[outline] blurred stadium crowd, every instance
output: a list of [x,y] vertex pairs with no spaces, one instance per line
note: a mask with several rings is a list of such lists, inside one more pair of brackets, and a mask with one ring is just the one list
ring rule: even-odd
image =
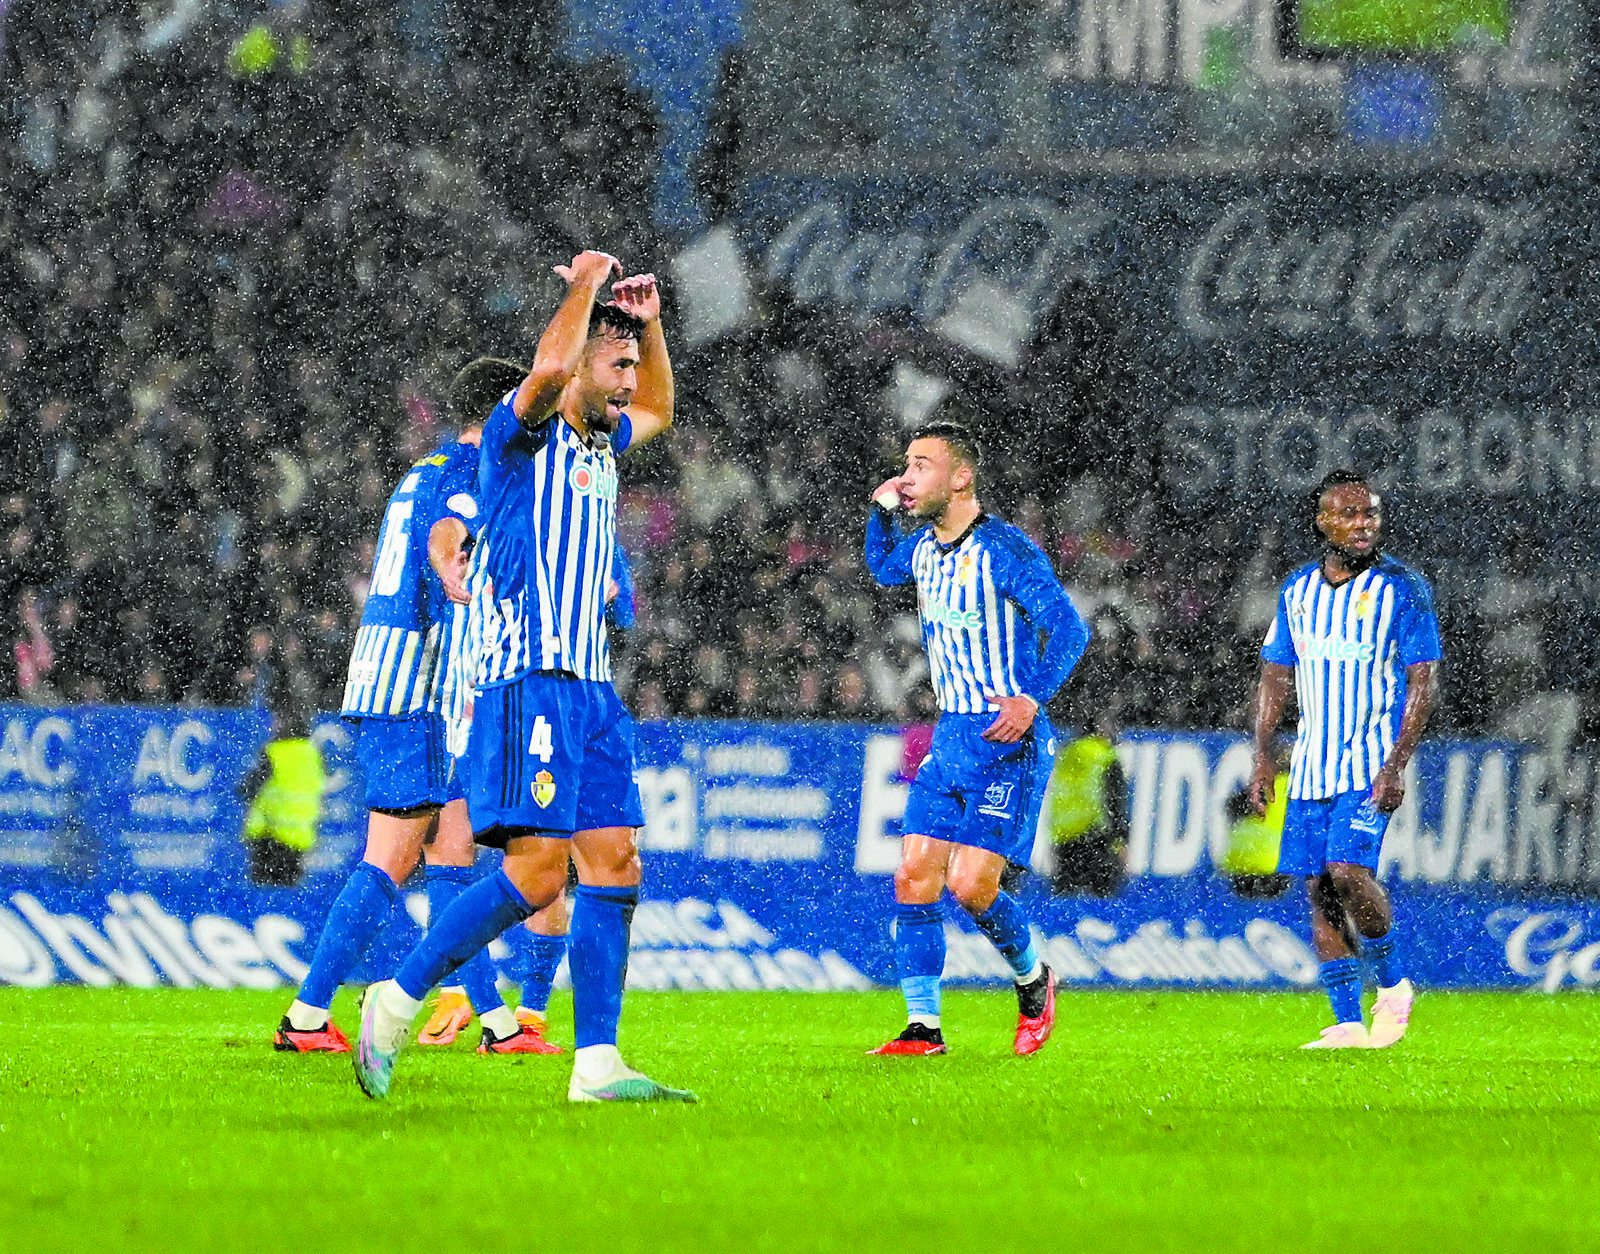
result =
[[[487,5],[467,46],[494,50],[429,61],[408,53],[389,3],[340,3],[246,33],[219,8],[188,30],[145,25],[138,5],[106,0],[71,6],[13,3],[5,24],[5,131],[0,151],[0,474],[0,627],[8,646],[0,699],[337,708],[382,506],[405,464],[439,442],[444,382],[475,353],[525,357],[560,289],[548,266],[590,244],[664,271],[648,212],[660,121],[619,66],[562,60],[551,13]],[[865,490],[895,466],[905,428],[885,400],[896,362],[915,350],[884,325],[867,332],[767,296],[758,325],[678,355],[679,430],[628,465],[621,513],[638,589],[637,621],[619,651],[619,685],[639,715],[925,720],[934,714],[910,599],[871,588],[857,551]],[[1122,412],[1129,368],[1085,293],[1067,303],[1033,369],[1009,374],[958,361],[941,364],[959,383],[954,409],[989,438],[989,501],[1046,547],[1094,628],[1094,645],[1056,711],[1064,720],[1193,727],[1240,726],[1280,576],[1309,550],[1303,538],[1225,517],[1198,520],[1163,504],[1149,458]],[[1435,574],[1452,658],[1440,730],[1489,731],[1520,692],[1593,683],[1583,647],[1595,598],[1546,578],[1536,555],[1515,546],[1486,570]],[[708,204],[727,203],[715,137],[700,173]]]

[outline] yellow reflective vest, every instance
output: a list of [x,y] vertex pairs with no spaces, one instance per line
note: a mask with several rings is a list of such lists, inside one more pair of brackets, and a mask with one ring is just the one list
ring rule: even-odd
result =
[[1276,776],[1274,784],[1275,799],[1261,818],[1249,813],[1234,822],[1229,831],[1228,848],[1221,869],[1231,875],[1268,875],[1276,873],[1288,799],[1289,775],[1284,773]]
[[1105,773],[1116,759],[1114,745],[1102,736],[1086,735],[1073,741],[1059,753],[1051,777],[1047,799],[1047,829],[1053,843],[1065,844],[1106,826]]
[[250,805],[245,818],[246,839],[270,838],[301,852],[309,851],[315,843],[326,777],[323,758],[317,746],[308,738],[270,740],[265,749],[270,769],[270,775]]

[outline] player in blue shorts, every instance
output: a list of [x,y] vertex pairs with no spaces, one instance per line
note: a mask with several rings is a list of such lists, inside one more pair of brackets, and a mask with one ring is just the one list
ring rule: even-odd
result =
[[[468,751],[471,811],[479,842],[505,848],[503,867],[462,893],[401,965],[394,979],[368,989],[354,1058],[358,1080],[370,1097],[384,1097],[425,990],[497,934],[556,900],[565,883],[569,856],[578,870],[567,953],[573,984],[576,1045],[568,1096],[573,1101],[693,1100],[693,1094],[659,1084],[624,1065],[617,1044],[630,927],[642,880],[635,835],[644,817],[634,777],[633,722],[612,687],[604,612],[616,531],[617,454],[660,435],[673,419],[674,387],[654,275],[611,280],[622,269],[609,254],[588,250],[558,269],[568,293],[541,337],[533,366],[487,418],[476,487],[483,517],[469,572],[472,595],[469,650],[478,660]],[[598,302],[608,283],[614,301]]]
[[[460,776],[448,751],[441,707],[452,637],[465,627],[464,592],[457,573],[461,543],[478,513],[474,492],[482,423],[470,416],[458,436],[412,466],[387,504],[369,589],[349,668],[342,713],[353,725],[370,814],[364,859],[352,870],[328,913],[304,983],[274,1035],[274,1048],[288,1052],[347,1052],[350,1043],[329,1015],[332,996],[388,921],[403,883],[428,846],[427,889],[431,916],[436,918],[473,878],[474,845]],[[465,998],[481,1012],[481,1053],[550,1052],[539,1031],[518,1021],[496,991],[494,968],[482,952],[460,968]],[[506,384],[506,372],[491,370],[456,381],[451,403],[454,414],[481,415],[483,398],[497,396]],[[447,1043],[445,1031],[435,1031],[431,1043]],[[446,585],[455,583],[455,603]]]
[[[518,1021],[544,1032],[547,1009],[554,981],[566,951],[570,916],[568,893],[577,883],[570,867],[566,890],[555,901],[529,918],[525,925],[509,929],[503,936],[512,953],[507,974],[520,988],[521,1000],[516,1012]],[[635,623],[635,593],[629,562],[620,541],[614,547],[611,579],[607,586],[606,624],[616,633],[626,633]]]
[[[940,899],[946,888],[1002,953],[1014,973],[1019,1009],[1013,1050],[1020,1056],[1038,1051],[1051,1034],[1055,1017],[1055,978],[1031,940],[1028,918],[1000,883],[1008,864],[1028,863],[1055,754],[1054,732],[1043,710],[1085,650],[1090,634],[1041,550],[1021,530],[985,513],[976,496],[981,453],[971,433],[958,424],[939,421],[915,431],[906,453],[905,470],[876,489],[865,541],[866,564],[880,585],[916,583],[923,636],[940,712],[930,751],[910,789],[904,820],[901,859],[895,878],[895,951],[909,1022],[901,1036],[870,1052],[892,1056],[947,1053],[940,1020],[940,990],[946,950]],[[892,512],[903,505],[914,523],[903,537],[895,529]]]
[[[1255,766],[1249,792],[1258,815],[1275,799],[1273,739],[1293,685],[1300,718],[1291,763],[1287,810],[1278,870],[1306,877],[1314,943],[1336,1022],[1303,1048],[1388,1047],[1407,1031],[1414,993],[1399,951],[1391,904],[1375,873],[1387,824],[1404,797],[1404,774],[1435,703],[1442,650],[1430,589],[1421,575],[1380,551],[1382,519],[1380,496],[1353,470],[1328,473],[1316,492],[1314,526],[1323,543],[1322,557],[1292,573],[1283,585],[1275,620],[1266,637],[1254,710]],[[1361,957],[1370,962],[1379,987],[1370,1032],[1363,1022]]]

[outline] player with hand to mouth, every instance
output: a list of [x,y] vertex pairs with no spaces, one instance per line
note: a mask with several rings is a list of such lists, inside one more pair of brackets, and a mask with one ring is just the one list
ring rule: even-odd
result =
[[[941,712],[930,751],[911,786],[904,821],[900,864],[895,876],[895,949],[908,1022],[901,1035],[870,1052],[882,1055],[945,1054],[939,1003],[946,941],[939,902],[946,888],[996,946],[1014,973],[1019,1011],[1013,1052],[1031,1055],[1048,1040],[1055,1022],[1055,976],[1037,952],[1024,911],[999,884],[1007,863],[1028,863],[1055,751],[1054,732],[1041,707],[1062,685],[1086,647],[1090,634],[1041,551],[1022,531],[983,512],[976,493],[982,451],[968,429],[956,423],[938,421],[916,431],[906,451],[905,470],[874,490],[865,543],[866,565],[880,585],[916,583],[924,644]],[[903,506],[910,530],[899,535],[893,517]]]

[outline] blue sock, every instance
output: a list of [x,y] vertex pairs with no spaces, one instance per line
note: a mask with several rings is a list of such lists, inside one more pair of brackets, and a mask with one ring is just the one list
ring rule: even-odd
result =
[[543,1013],[547,1008],[554,978],[567,949],[567,937],[530,933],[523,927],[524,943],[527,947],[525,961],[519,974],[522,993],[521,1006]]
[[1362,988],[1360,962],[1354,957],[1323,962],[1320,967],[1320,975],[1331,1003],[1336,1023],[1353,1023],[1362,1021],[1360,1000]]
[[395,979],[402,992],[419,1001],[432,988],[504,930],[529,916],[534,911],[501,869],[462,890],[450,907],[438,918],[400,966]]
[[626,973],[632,916],[640,895],[637,887],[598,887],[579,884],[574,893],[569,942],[569,963],[572,980],[576,1048],[616,1043]]
[[1406,969],[1397,947],[1397,928],[1393,927],[1383,936],[1375,939],[1362,939],[1362,955],[1372,966],[1376,980],[1381,987],[1392,988],[1406,977]]
[[896,904],[895,950],[900,982],[906,1003],[908,1017],[939,1017],[941,984],[946,952],[942,910],[937,904]]
[[385,872],[369,863],[360,862],[350,873],[329,911],[298,999],[310,1006],[327,1008],[339,986],[360,961],[375,936],[387,922],[399,895],[399,889]]
[[1008,894],[1001,891],[987,911],[973,920],[1007,961],[1017,978],[1027,978],[1038,961],[1038,953],[1031,937],[1028,921],[1019,904]]
[[[463,987],[474,1011],[479,1015],[503,1003],[497,989],[495,968],[486,950],[480,950],[458,968],[455,978]],[[430,922],[442,918],[450,906],[466,887],[476,881],[476,868],[428,865],[425,876]]]

